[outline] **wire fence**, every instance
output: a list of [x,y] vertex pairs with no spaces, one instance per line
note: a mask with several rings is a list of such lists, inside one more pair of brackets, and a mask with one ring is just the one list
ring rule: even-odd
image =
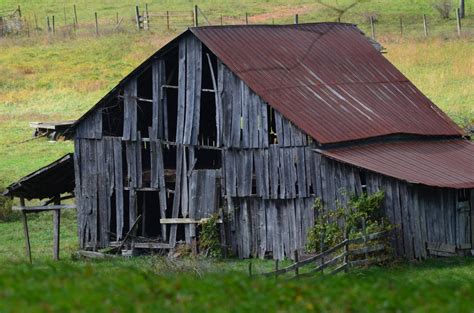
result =
[[[313,20],[310,14],[298,16],[298,14],[283,17],[279,15],[274,17],[270,14],[266,14],[263,20],[261,15],[250,15],[244,12],[240,14],[232,15],[218,14],[214,12],[203,12],[197,5],[191,10],[160,11],[158,7],[146,5],[131,7],[127,14],[107,12],[89,12],[81,11],[79,20],[76,4],[68,8],[48,10],[48,14],[41,16],[33,12],[22,14],[21,8],[0,11],[0,37],[62,36],[66,37],[91,36],[103,36],[120,32],[138,32],[143,31],[164,32],[178,32],[193,26],[255,24],[322,22]],[[424,15],[417,16],[409,15],[401,15],[397,18],[385,16],[383,14],[367,13],[353,20],[344,20],[340,22],[354,23],[368,35],[375,39],[387,36],[395,36],[411,38],[430,37],[469,37],[474,35],[474,18],[460,19],[457,13],[447,19]]]

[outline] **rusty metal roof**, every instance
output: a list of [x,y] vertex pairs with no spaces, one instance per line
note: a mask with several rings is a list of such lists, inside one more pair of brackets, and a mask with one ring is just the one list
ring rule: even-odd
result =
[[474,143],[467,140],[458,140],[434,141],[419,141],[389,142],[350,147],[324,151],[319,152],[327,157],[362,168],[412,183],[433,186],[459,189],[464,188],[474,188]]
[[296,125],[319,142],[323,144],[355,140],[392,134],[445,135],[461,135],[463,131],[438,108],[386,59],[374,48],[368,39],[357,27],[351,24],[331,23],[320,23],[316,24],[231,26],[218,26],[191,28],[192,32],[226,65],[254,91]]

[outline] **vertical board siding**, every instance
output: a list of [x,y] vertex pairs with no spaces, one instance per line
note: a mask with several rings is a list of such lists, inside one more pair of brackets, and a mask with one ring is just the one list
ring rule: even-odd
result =
[[155,60],[152,65],[152,98],[153,102],[152,105],[152,131],[149,136],[150,138],[155,139],[167,139],[167,112],[166,108],[167,102],[166,92],[162,87],[166,82],[166,76],[165,60]]
[[124,88],[124,110],[123,133],[123,139],[133,141],[137,140],[137,113],[137,79],[133,78]]

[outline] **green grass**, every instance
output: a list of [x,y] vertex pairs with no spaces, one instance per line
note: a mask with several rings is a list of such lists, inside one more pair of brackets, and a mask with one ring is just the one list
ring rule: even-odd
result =
[[25,264],[7,264],[0,268],[0,312],[80,312],[84,311],[105,312],[302,312],[472,312],[472,297],[474,293],[474,259],[461,259],[430,261],[416,265],[402,264],[386,268],[375,268],[360,270],[323,279],[314,278],[297,281],[276,280],[272,278],[249,278],[245,273],[246,262],[224,261],[188,261],[195,266],[201,266],[200,271],[177,273],[162,264],[157,256],[131,260],[86,262],[82,261],[43,262],[32,266]]

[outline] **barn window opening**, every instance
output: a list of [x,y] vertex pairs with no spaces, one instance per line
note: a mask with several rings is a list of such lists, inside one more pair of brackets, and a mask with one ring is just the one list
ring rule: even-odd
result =
[[200,118],[199,125],[198,142],[200,145],[211,146],[216,146],[217,131],[216,114],[216,95],[215,90],[217,68],[217,58],[205,47],[203,47],[202,60],[202,82],[201,86],[202,88],[200,100]]
[[107,104],[102,110],[102,132],[103,136],[107,136],[122,137],[123,135],[123,113],[124,115],[123,109],[124,105],[123,102],[123,98],[115,98],[107,103]]
[[138,77],[137,82],[137,129],[142,135],[142,137],[147,138],[149,137],[149,129],[152,125],[153,111],[152,97],[153,99],[152,84],[152,71],[150,66]]
[[221,150],[200,148],[201,149],[195,149],[195,156],[196,162],[194,165],[194,169],[218,169],[222,167],[222,155]]
[[141,153],[142,175],[142,181],[143,187],[151,187],[151,151],[149,142],[143,141],[141,145],[142,150]]
[[278,144],[278,140],[276,131],[275,112],[273,108],[268,105],[267,106],[267,120],[268,126],[267,124],[268,134],[268,140],[269,144]]
[[361,170],[360,172],[359,170],[359,176],[361,185],[362,193],[367,193],[367,181],[366,172]]

